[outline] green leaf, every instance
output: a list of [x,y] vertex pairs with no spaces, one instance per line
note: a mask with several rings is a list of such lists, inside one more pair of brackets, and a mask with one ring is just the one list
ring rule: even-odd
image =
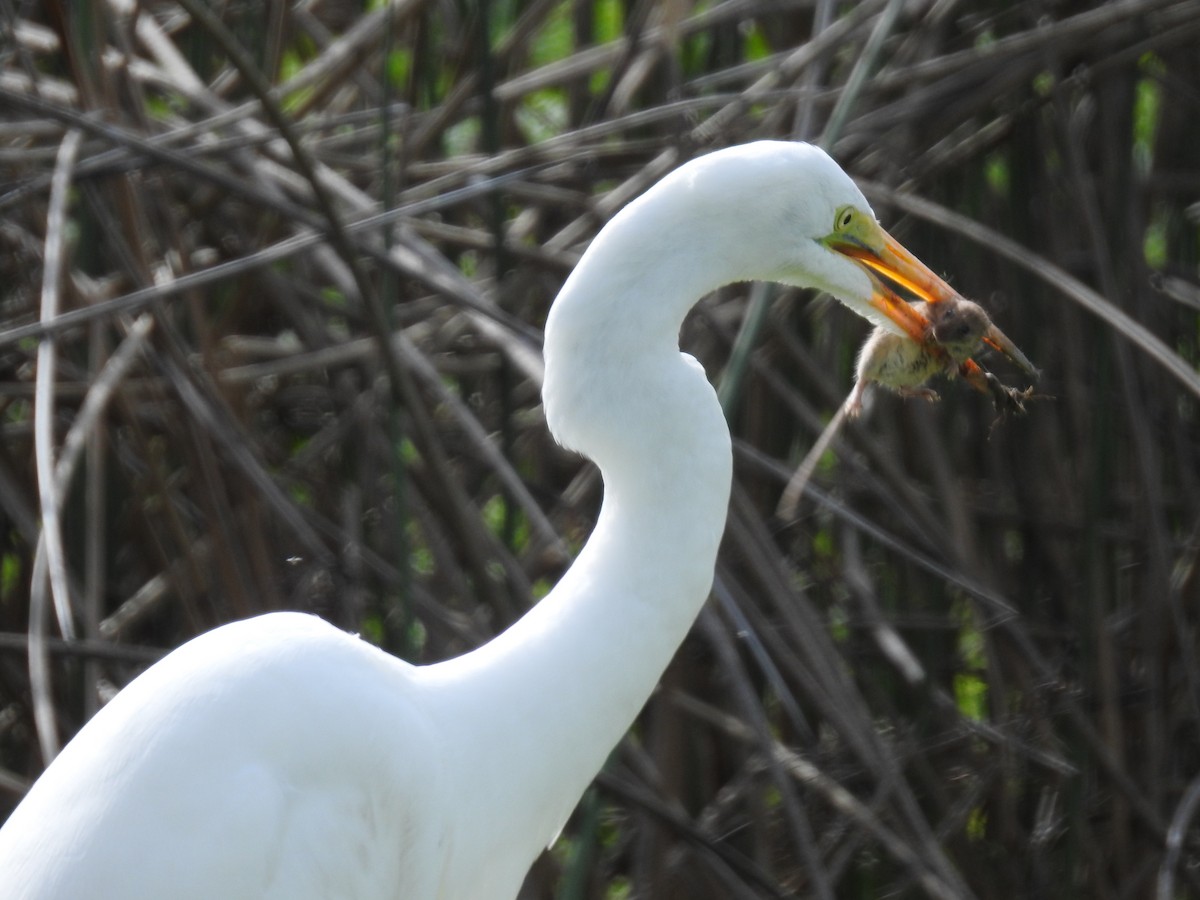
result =
[[953,679],[953,685],[956,705],[959,711],[967,718],[977,721],[982,721],[986,719],[988,687],[985,681],[977,675],[966,673],[957,673]]

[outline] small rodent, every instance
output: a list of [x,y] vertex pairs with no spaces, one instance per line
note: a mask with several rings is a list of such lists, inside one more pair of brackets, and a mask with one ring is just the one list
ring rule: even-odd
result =
[[931,401],[939,399],[935,390],[922,386],[937,374],[952,376],[978,349],[984,338],[994,327],[983,308],[974,302],[959,298],[934,303],[918,302],[912,304],[929,322],[929,339],[922,343],[877,327],[860,349],[856,370],[856,383],[847,401],[847,415],[853,418],[860,414],[866,390],[870,384],[878,384],[903,396],[922,397]]

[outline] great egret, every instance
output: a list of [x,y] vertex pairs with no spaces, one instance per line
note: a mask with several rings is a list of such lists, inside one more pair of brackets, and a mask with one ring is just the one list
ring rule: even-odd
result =
[[545,413],[555,437],[599,464],[606,489],[595,532],[557,587],[505,633],[471,653],[436,665],[412,666],[311,616],[279,612],[220,627],[181,646],[128,685],[88,723],[43,774],[0,832],[0,896],[6,900],[132,900],[136,898],[482,900],[513,899],[536,855],[554,840],[587,785],[638,712],[708,596],[725,519],[731,479],[731,445],[719,404],[698,363],[677,349],[681,320],[699,296],[727,282],[763,279],[824,289],[876,323],[920,337],[929,324],[872,272],[877,269],[932,303],[958,296],[883,231],[853,181],[822,150],[799,143],[761,142],[711,153],[680,167],[614,217],[592,243],[553,305],[545,328]]

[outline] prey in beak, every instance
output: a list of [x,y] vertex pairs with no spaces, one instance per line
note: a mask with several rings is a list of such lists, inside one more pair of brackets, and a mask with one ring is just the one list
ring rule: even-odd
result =
[[878,385],[906,397],[920,397],[933,401],[940,399],[936,391],[924,385],[936,375],[964,377],[974,388],[990,397],[996,410],[1002,414],[1024,412],[1024,401],[1032,397],[1032,388],[1022,391],[1007,387],[972,361],[971,356],[995,329],[982,307],[964,299],[947,299],[936,304],[918,301],[913,308],[930,322],[930,337],[923,344],[879,326],[874,329],[860,350],[856,370],[856,383],[845,405],[846,417],[856,418],[861,412],[866,391],[869,386]]
[[[869,213],[850,205],[837,210],[834,232],[820,241],[824,246],[855,262],[867,273],[872,289],[866,302],[885,319],[874,329],[860,351],[853,390],[814,443],[782,493],[776,513],[784,521],[793,519],[805,486],[845,420],[861,414],[866,388],[875,384],[905,396],[939,400],[937,393],[924,385],[934,376],[961,377],[991,400],[1001,419],[1008,413],[1024,413],[1024,402],[1034,398],[1032,387],[1023,390],[1007,387],[970,358],[985,344],[1005,355],[1034,379],[1039,372],[1011,340],[1002,333],[979,305],[965,299],[883,230]],[[913,297],[912,303],[899,294],[899,288]]]
[[[868,214],[855,207],[844,207],[837,212],[834,232],[824,239],[824,245],[859,264],[870,277],[873,289],[869,304],[897,327],[917,347],[905,346],[905,339],[896,334],[897,343],[887,342],[892,356],[919,359],[930,373],[958,374],[1000,406],[999,382],[970,358],[982,342],[1005,356],[1032,378],[1038,378],[1038,370],[1019,349],[976,305],[968,301],[894,239]],[[956,341],[944,326],[945,322],[964,318],[958,315],[966,303],[973,308],[969,317],[973,324],[969,334],[960,335]],[[878,379],[882,384],[896,388],[919,385],[923,379],[914,382],[911,374],[906,384],[890,384],[886,378]],[[911,304],[897,290],[902,289],[916,299]]]

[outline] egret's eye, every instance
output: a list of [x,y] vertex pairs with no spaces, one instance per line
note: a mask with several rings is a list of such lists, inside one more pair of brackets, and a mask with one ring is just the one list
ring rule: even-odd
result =
[[854,208],[847,206],[838,210],[835,219],[835,229],[838,231],[846,231],[854,222],[856,217]]

